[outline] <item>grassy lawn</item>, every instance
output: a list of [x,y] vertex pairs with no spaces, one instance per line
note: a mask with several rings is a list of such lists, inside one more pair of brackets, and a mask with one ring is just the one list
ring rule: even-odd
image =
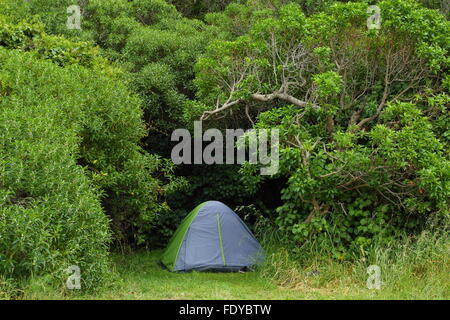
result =
[[435,270],[428,270],[423,274],[413,278],[407,274],[393,278],[380,290],[369,290],[366,286],[367,275],[364,269],[359,269],[351,265],[338,264],[322,265],[320,274],[312,276],[305,270],[288,268],[280,266],[280,273],[272,272],[278,265],[272,265],[269,272],[266,267],[259,271],[244,273],[172,273],[161,268],[157,262],[161,254],[160,250],[129,255],[117,255],[113,257],[114,262],[113,279],[110,284],[94,295],[66,296],[42,286],[37,282],[32,283],[25,291],[23,298],[28,299],[160,299],[168,300],[175,299],[289,299],[449,299],[450,286],[449,288],[448,261],[444,263],[447,267],[437,264]]

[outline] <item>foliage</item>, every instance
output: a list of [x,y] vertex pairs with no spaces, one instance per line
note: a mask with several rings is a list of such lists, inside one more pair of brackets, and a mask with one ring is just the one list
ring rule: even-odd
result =
[[[87,120],[81,111],[79,104],[73,103],[77,98],[77,87],[80,83],[71,79],[74,75],[68,71],[62,70],[48,62],[42,62],[30,55],[1,49],[0,54],[2,82],[7,84],[11,90],[0,98],[0,130],[1,138],[0,169],[0,274],[9,278],[18,278],[51,273],[55,286],[62,287],[68,276],[66,269],[72,265],[78,265],[83,273],[82,284],[85,289],[92,289],[104,281],[108,271],[108,246],[110,239],[108,220],[101,207],[99,190],[92,185],[83,168],[76,164],[83,127],[82,122]],[[66,104],[61,104],[57,94],[62,89],[61,85],[66,87]]]
[[100,55],[99,48],[92,45],[92,43],[81,41],[75,42],[60,36],[56,36],[48,35],[44,30],[44,26],[40,22],[30,23],[23,21],[15,23],[8,17],[0,15],[0,46],[10,49],[18,49],[22,51],[32,51],[38,53],[40,57],[50,60],[60,66],[65,66],[73,64],[77,64],[94,69],[99,72],[106,73],[108,72],[113,73],[112,69],[109,65],[107,60]]
[[[292,3],[277,8],[264,19],[249,19],[248,31],[232,41],[219,40],[212,43],[196,65],[199,105],[204,107],[185,111],[193,118],[200,116],[206,120],[238,112],[246,115],[256,128],[280,128],[280,171],[276,177],[286,177],[288,182],[282,193],[283,205],[278,208],[277,224],[289,240],[300,243],[324,237],[333,239],[336,257],[345,257],[347,252],[356,252],[373,242],[389,241],[403,231],[413,232],[419,229],[427,218],[435,214],[448,216],[450,185],[447,129],[448,125],[448,88],[446,82],[449,63],[448,50],[450,42],[449,23],[438,12],[423,8],[415,2],[406,0],[389,0],[378,3],[382,11],[383,24],[380,31],[366,30],[367,3],[335,3],[322,12],[307,17],[298,6]],[[242,170],[247,187],[257,194],[259,182],[263,181],[247,163]],[[250,115],[258,115],[255,122]]]
[[[443,5],[434,0],[384,0],[376,3],[381,9],[381,30],[367,30],[368,1],[306,0],[170,0],[50,0],[28,1],[0,0],[0,193],[0,291],[15,292],[16,279],[32,277],[36,288],[52,282],[62,286],[67,265],[80,264],[85,287],[94,288],[106,279],[109,267],[107,253],[110,242],[151,247],[164,245],[184,215],[197,204],[210,199],[225,201],[254,227],[264,226],[266,231],[275,226],[283,244],[299,255],[307,243],[320,244],[327,257],[340,259],[353,258],[405,235],[417,235],[431,218],[447,224],[450,204],[450,124],[449,25]],[[192,120],[203,120],[204,128],[280,129],[280,171],[272,177],[259,176],[258,165],[228,166],[173,166],[168,158],[173,144],[169,139],[174,128],[192,128]],[[81,30],[69,30],[66,25],[69,4],[81,6]]]
[[[280,247],[277,238],[272,246],[265,242],[267,250],[267,263],[261,268],[253,272],[239,273],[206,273],[202,272],[182,273],[171,273],[159,267],[158,262],[161,256],[162,251],[146,251],[129,254],[113,254],[113,262],[118,274],[116,281],[101,291],[81,297],[81,299],[131,299],[135,300],[150,299],[326,299],[374,299],[378,300],[391,299],[397,300],[426,299],[449,299],[450,285],[447,280],[449,267],[448,254],[448,238],[436,236],[424,232],[416,242],[406,241],[393,243],[386,247],[378,247],[352,264],[329,259],[320,248],[315,248],[314,243],[304,248],[303,255],[293,254],[290,247]],[[67,298],[48,287],[35,285],[26,287],[20,299],[62,299]],[[381,290],[368,290],[367,285],[367,269],[369,265],[380,265],[382,283]],[[0,279],[0,298],[2,288]]]
[[60,280],[67,277],[64,270],[70,265],[79,265],[82,269],[85,288],[94,288],[104,280],[107,273],[107,253],[110,236],[109,222],[101,206],[108,209],[116,240],[144,241],[156,215],[167,210],[164,194],[183,182],[172,178],[172,166],[158,157],[147,154],[139,145],[139,141],[146,133],[142,120],[141,99],[129,92],[127,85],[116,80],[121,71],[109,65],[106,59],[99,56],[98,49],[87,43],[76,43],[58,36],[49,36],[37,26],[24,23],[14,25],[2,20],[1,31],[3,46],[1,60],[2,147],[1,151],[2,171],[1,272],[9,277],[21,277],[49,273],[53,273],[58,285]]
[[233,0],[170,0],[167,2],[174,4],[180,13],[181,13],[185,16],[192,18],[203,18],[205,14],[212,12],[218,12],[223,11]]

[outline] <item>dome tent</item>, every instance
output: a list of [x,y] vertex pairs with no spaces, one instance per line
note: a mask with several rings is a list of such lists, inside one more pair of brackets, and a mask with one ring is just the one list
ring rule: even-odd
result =
[[227,271],[231,272],[242,270],[262,262],[263,258],[263,252],[262,248],[249,229],[236,213],[223,203],[216,201],[209,201],[199,205],[183,220],[170,241],[162,258],[162,264],[172,271]]

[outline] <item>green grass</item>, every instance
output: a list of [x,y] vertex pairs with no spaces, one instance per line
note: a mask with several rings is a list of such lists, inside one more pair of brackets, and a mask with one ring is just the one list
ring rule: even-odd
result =
[[[94,295],[85,295],[74,297],[78,299],[206,299],[294,299],[301,298],[298,291],[280,289],[273,283],[263,278],[259,272],[237,273],[203,273],[199,272],[185,273],[173,273],[164,269],[157,263],[161,254],[161,251],[143,252],[128,255],[114,255],[115,266],[113,283]],[[58,299],[65,297],[61,295],[50,291],[43,292],[39,286],[25,290],[24,298],[31,299]]]
[[[425,299],[450,300],[450,240],[446,227],[444,232],[423,232],[417,237],[394,242],[390,245],[375,244],[350,261],[338,261],[332,258],[331,243],[319,244],[307,243],[301,247],[288,247],[280,245],[280,240],[273,235],[264,239],[262,244],[266,249],[266,263],[255,271],[244,273],[172,273],[158,265],[163,251],[145,251],[123,254],[116,253],[111,255],[112,264],[110,276],[105,286],[94,293],[83,293],[64,289],[56,290],[51,284],[51,274],[44,277],[32,277],[19,284],[6,280],[0,276],[0,299],[162,299],[166,300],[177,299],[214,299],[235,300],[252,299],[256,300],[287,299]],[[378,265],[381,269],[382,286],[380,290],[368,290],[367,285],[367,268],[371,265]]]
[[[256,271],[245,273],[172,273],[161,268],[157,263],[162,251],[142,252],[126,255],[113,255],[114,266],[111,283],[94,294],[69,295],[49,289],[42,280],[36,279],[30,282],[21,295],[21,299],[198,299],[360,299],[449,299],[450,288],[448,246],[444,246],[440,252],[444,255],[428,256],[423,260],[419,259],[423,254],[408,254],[405,249],[402,256],[397,252],[392,260],[387,259],[386,250],[376,253],[378,262],[384,271],[382,276],[384,283],[381,290],[369,290],[366,286],[367,276],[366,269],[370,262],[366,258],[352,263],[344,263],[331,260],[310,261],[309,265],[302,265],[292,260],[286,249],[278,249],[269,254],[267,265]],[[313,276],[308,273],[312,270],[319,270],[319,274]]]

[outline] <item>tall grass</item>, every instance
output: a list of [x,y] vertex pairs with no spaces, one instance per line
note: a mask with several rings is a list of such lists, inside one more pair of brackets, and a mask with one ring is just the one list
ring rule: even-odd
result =
[[[334,258],[332,245],[325,242],[308,242],[299,247],[284,243],[282,235],[267,227],[261,239],[266,252],[266,262],[254,272],[243,274],[225,274],[203,273],[175,274],[162,269],[156,262],[160,259],[161,252],[144,252],[115,254],[109,285],[98,292],[76,295],[72,295],[53,289],[43,277],[31,279],[17,287],[13,282],[0,277],[0,299],[156,299],[189,298],[195,299],[218,298],[241,299],[426,299],[450,299],[450,240],[447,224],[437,228],[433,225],[415,237],[405,237],[389,244],[374,243],[348,260],[339,260]],[[370,290],[367,286],[368,277],[367,268],[372,264],[381,267],[381,290]]]
[[[450,238],[448,232],[448,225],[438,228],[432,226],[415,237],[404,237],[388,244],[374,243],[349,259],[344,261],[337,260],[333,257],[331,244],[314,242],[306,243],[299,247],[282,243],[282,237],[275,232],[270,233],[263,238],[263,245],[266,249],[267,258],[265,263],[260,270],[262,277],[274,282],[279,286],[288,289],[300,289],[316,293],[330,299],[349,298],[402,299],[450,299]],[[372,265],[380,266],[382,286],[380,290],[371,290],[367,288],[368,268]]]
[[17,287],[17,283],[15,283],[12,279],[8,279],[0,275],[0,300],[8,300],[13,299],[21,295],[22,291]]

